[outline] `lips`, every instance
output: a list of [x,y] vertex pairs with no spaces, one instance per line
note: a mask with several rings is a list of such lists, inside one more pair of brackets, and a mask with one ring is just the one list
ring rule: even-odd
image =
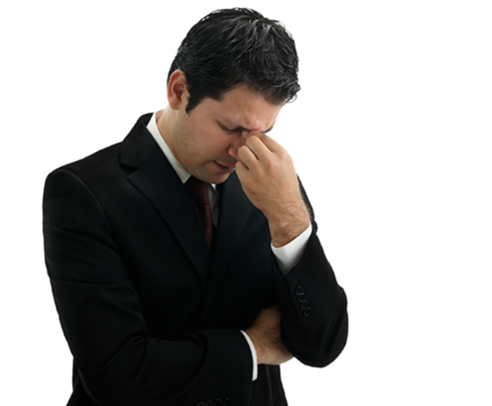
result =
[[232,164],[220,163],[216,161],[214,161],[217,166],[223,171],[227,173],[232,173],[235,169],[235,164]]

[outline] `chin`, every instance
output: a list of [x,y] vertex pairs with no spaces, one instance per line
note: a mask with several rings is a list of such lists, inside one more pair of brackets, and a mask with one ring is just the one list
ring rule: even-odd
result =
[[215,178],[209,182],[215,184],[220,184],[226,181],[230,175],[231,174],[225,174],[227,175],[220,174],[222,175],[218,175],[212,178]]
[[200,175],[204,176],[197,177],[202,180],[208,183],[219,184],[225,182],[228,178],[236,169],[231,167],[226,167],[217,163],[214,161],[211,165],[206,168]]
[[204,182],[212,184],[220,184],[226,181],[228,178],[230,174],[218,173],[213,173],[209,172],[203,173],[197,173],[196,175],[192,173],[192,175],[201,180]]

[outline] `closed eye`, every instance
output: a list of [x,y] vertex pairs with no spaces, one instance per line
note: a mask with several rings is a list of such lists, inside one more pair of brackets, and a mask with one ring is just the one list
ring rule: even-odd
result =
[[[226,127],[220,123],[218,123],[219,127],[225,132],[231,134],[236,134],[244,132],[242,131],[248,131],[246,132],[252,131],[241,127],[233,128],[231,129]],[[268,129],[264,131],[263,130],[263,134],[267,134],[269,132],[273,129],[273,126]]]
[[233,134],[238,133],[240,133],[245,130],[241,127],[230,129],[219,124],[220,128],[227,133]]

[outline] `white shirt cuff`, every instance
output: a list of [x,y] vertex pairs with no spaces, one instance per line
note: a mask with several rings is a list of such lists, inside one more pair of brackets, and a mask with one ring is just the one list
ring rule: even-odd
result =
[[245,332],[241,330],[241,332],[244,336],[250,348],[252,357],[253,365],[253,370],[252,381],[256,381],[258,373],[257,362],[257,357],[256,350],[253,343],[250,338]]
[[273,253],[276,258],[277,264],[284,277],[296,266],[300,259],[303,253],[312,232],[312,227],[311,222],[307,229],[297,237],[293,240],[287,244],[281,247],[276,247],[271,244],[271,248]]

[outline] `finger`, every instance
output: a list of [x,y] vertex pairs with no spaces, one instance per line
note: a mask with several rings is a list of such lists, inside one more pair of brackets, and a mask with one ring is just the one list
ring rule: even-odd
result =
[[259,161],[264,162],[268,160],[272,159],[272,154],[274,154],[265,144],[260,138],[256,136],[252,136],[247,139],[245,145],[252,151]]
[[284,148],[278,143],[266,134],[262,133],[258,131],[250,131],[246,133],[248,134],[243,134],[247,140],[248,139],[255,136],[263,142],[264,144],[270,151],[275,152]]
[[239,179],[241,180],[241,179],[249,170],[247,166],[242,163],[243,162],[238,161],[236,164],[236,173]]
[[238,156],[239,162],[241,162],[250,170],[254,167],[258,165],[258,158],[254,153],[247,145],[244,145],[238,149]]

